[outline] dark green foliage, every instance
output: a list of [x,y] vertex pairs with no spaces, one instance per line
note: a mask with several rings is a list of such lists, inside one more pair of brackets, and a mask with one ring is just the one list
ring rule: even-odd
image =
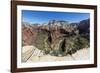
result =
[[[90,38],[89,40],[90,36],[89,23],[90,20],[88,19],[89,20],[84,20],[79,23],[74,23],[68,24],[68,23],[63,21],[59,21],[59,23],[60,25],[58,26],[53,24],[56,24],[54,23],[58,24],[58,22],[56,23],[56,21],[54,20],[48,23],[49,24],[44,27],[45,26],[41,26],[41,32],[40,30],[37,34],[37,35],[35,43],[32,44],[38,48],[38,49],[43,50],[44,50],[45,54],[48,54],[56,56],[64,56],[68,54],[72,55],[74,53],[78,50],[85,48],[89,48],[90,44],[89,45],[90,41]],[[38,28],[39,30],[40,28],[40,27]],[[61,25],[63,26],[59,26]],[[36,27],[35,25],[34,27]],[[48,28],[49,26],[49,30]]]
[[58,40],[62,40],[59,44],[59,42],[55,44],[58,44],[59,45],[58,49],[55,50],[54,48],[51,48],[51,45],[49,40],[48,39],[48,35],[46,33],[40,32],[39,31],[37,38],[36,45],[35,43],[36,47],[38,47],[40,49],[45,51],[45,54],[50,54],[56,56],[60,56],[58,55],[63,56],[69,54],[70,54],[70,55],[74,53],[78,50],[80,50],[80,49],[89,47],[89,40],[84,37],[79,35],[77,37],[76,35],[67,37],[63,37]]
[[67,54],[72,54],[76,52],[76,51],[84,48],[88,48],[89,46],[89,42],[86,38],[79,36],[75,37],[70,37],[69,41],[68,39],[67,41],[68,41],[67,45],[69,45],[65,48],[67,49]]
[[44,41],[44,40],[47,36],[47,34],[43,32],[38,32],[35,43],[35,46],[40,49],[44,49],[45,48]]

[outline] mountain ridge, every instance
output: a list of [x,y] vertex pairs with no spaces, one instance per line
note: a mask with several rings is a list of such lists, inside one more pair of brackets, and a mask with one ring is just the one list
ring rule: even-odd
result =
[[[55,56],[55,54],[58,55],[58,54],[65,55],[63,54],[71,52],[74,53],[68,49],[70,49],[70,48],[74,50],[75,52],[77,47],[78,49],[79,47],[79,49],[87,47],[85,46],[90,46],[86,43],[89,43],[89,39],[90,19],[85,19],[87,20],[83,20],[78,23],[69,23],[66,21],[60,20],[56,21],[58,20],[52,20],[46,23],[48,25],[38,24],[38,23],[34,25],[33,23],[33,25],[26,23],[28,24],[22,23],[22,46],[31,45],[33,45],[38,48],[46,51],[46,53],[50,53],[51,51]],[[81,41],[79,42],[76,41]],[[80,43],[80,47],[79,45]]]

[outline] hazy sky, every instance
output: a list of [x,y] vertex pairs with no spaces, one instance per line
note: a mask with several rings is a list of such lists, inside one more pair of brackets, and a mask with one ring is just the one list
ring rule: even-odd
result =
[[22,20],[23,22],[34,23],[45,23],[49,21],[50,20],[63,20],[71,22],[78,22],[82,20],[90,18],[90,14],[88,13],[82,13],[68,12],[58,12],[44,11],[40,11],[26,10],[22,10]]

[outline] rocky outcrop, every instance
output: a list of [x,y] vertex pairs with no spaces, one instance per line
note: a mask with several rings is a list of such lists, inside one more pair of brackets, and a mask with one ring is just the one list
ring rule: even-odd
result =
[[40,56],[31,56],[27,61],[28,63],[39,62],[50,62],[54,61],[52,62],[59,61],[66,61],[67,64],[67,61],[75,61],[88,60],[90,58],[89,55],[89,47],[88,49],[84,48],[84,49],[79,50],[75,53],[71,55],[73,56],[69,55],[65,56],[58,56],[60,57],[49,55],[50,54],[46,55],[45,55],[38,57]]
[[44,51],[40,50],[34,46],[23,46],[22,49],[22,62],[27,62],[28,59],[32,56],[43,56],[45,54]]
[[28,45],[33,45],[31,44],[35,42],[35,39],[37,35],[37,27],[34,27],[28,24],[24,25],[23,23],[22,28],[22,44],[23,46]]
[[83,20],[78,23],[68,23],[67,21],[63,21],[59,20],[60,21],[54,20],[52,20],[42,25],[43,24],[27,24],[23,23],[22,26],[22,46],[27,46],[32,45],[39,49],[39,50],[43,50],[45,54],[48,54],[57,56],[61,55],[59,56],[64,56],[68,54],[72,55],[73,53],[78,52],[76,51],[82,48],[86,48],[89,47],[89,33],[90,29],[89,31],[90,25],[89,27],[90,23],[90,20],[88,19],[84,20]]
[[79,30],[79,34],[83,36],[89,40],[90,40],[90,19],[88,19],[80,21],[78,28]]
[[90,19],[88,19],[80,21],[79,26],[78,25],[79,32],[80,34],[85,33],[89,33],[90,25]]

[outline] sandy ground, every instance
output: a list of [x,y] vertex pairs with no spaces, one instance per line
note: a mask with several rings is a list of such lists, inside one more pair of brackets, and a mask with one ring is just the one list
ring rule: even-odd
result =
[[24,46],[22,49],[22,62],[47,62],[51,61],[49,62],[54,61],[65,61],[78,60],[85,60],[89,59],[89,49],[82,49],[78,51],[71,56],[72,55],[62,56],[64,57],[59,57],[48,55],[43,55],[43,52],[41,50],[37,50],[37,48],[33,46]]

